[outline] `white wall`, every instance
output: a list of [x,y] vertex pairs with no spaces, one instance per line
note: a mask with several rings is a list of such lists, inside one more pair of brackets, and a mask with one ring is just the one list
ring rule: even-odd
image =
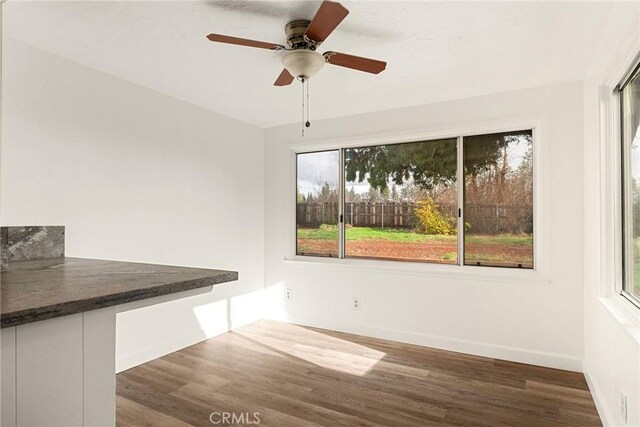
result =
[[[585,345],[584,370],[604,425],[619,425],[640,426],[640,313],[616,294],[616,269],[620,264],[619,253],[620,243],[616,236],[614,225],[619,223],[619,215],[616,183],[620,174],[616,158],[619,152],[619,141],[615,135],[616,121],[612,120],[613,90],[640,50],[640,3],[617,4],[610,16],[599,46],[594,47],[594,61],[584,83],[584,178],[585,186],[584,209],[585,215],[584,242],[585,271],[584,275],[585,309]],[[628,419],[625,425],[620,410],[621,392],[627,395]]]
[[76,64],[12,40],[4,39],[3,96],[2,199],[0,214],[2,225],[66,225],[66,255],[73,256],[239,270],[240,281],[215,287],[211,292],[118,315],[117,346],[118,368],[122,369],[260,318],[259,295],[263,286],[263,182],[263,130]]
[[[304,324],[382,337],[436,347],[581,371],[583,348],[583,214],[580,208],[583,202],[582,167],[582,85],[577,82],[553,86],[335,119],[314,122],[308,136],[301,140],[299,124],[266,129],[265,164],[265,278],[272,309],[268,316]],[[453,267],[453,273],[434,274],[412,270],[385,270],[385,262],[377,262],[373,268],[357,265],[339,266],[337,261],[327,263],[285,261],[293,226],[289,210],[292,203],[292,169],[291,144],[322,146],[321,141],[399,134],[413,131],[444,132],[456,137],[456,129],[497,125],[496,121],[538,120],[541,131],[539,140],[542,150],[536,161],[541,162],[542,187],[539,192],[546,201],[543,219],[546,229],[543,250],[546,262],[546,280],[493,280],[472,274],[463,276],[456,274],[458,267]],[[356,312],[350,307],[353,296],[362,298],[362,309]],[[293,289],[293,300],[285,304],[282,297],[284,288]]]

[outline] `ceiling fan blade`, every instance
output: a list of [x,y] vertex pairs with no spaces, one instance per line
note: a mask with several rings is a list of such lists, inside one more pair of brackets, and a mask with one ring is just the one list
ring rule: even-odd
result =
[[346,8],[339,3],[330,1],[323,1],[306,31],[305,36],[319,44],[325,41],[326,39],[342,21],[347,16],[349,12]]
[[274,83],[274,86],[283,86],[290,85],[294,79],[294,77],[285,69],[283,69],[283,70],[277,79]]
[[366,58],[340,53],[330,51],[323,54],[327,63],[370,73],[377,74],[385,70],[387,62]]
[[251,47],[267,49],[274,50],[279,50],[284,49],[284,46],[277,44],[253,40],[224,35],[216,34],[209,34],[207,37],[210,41],[231,44]]

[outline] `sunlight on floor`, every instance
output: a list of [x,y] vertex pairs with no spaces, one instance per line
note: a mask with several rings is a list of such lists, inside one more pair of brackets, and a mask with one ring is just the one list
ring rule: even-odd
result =
[[[298,326],[288,324],[286,328],[290,339],[286,341],[277,338],[258,326],[253,329],[251,325],[233,333],[252,343],[269,349],[281,355],[311,363],[317,366],[353,375],[362,376],[368,373],[385,357],[386,353],[358,344]],[[308,344],[299,344],[301,341]]]
[[[368,373],[378,364],[383,370],[385,363],[382,359],[386,356],[384,352],[326,334],[295,325],[271,323],[265,324],[252,323],[232,333],[220,336],[219,340],[231,348],[240,348],[281,358],[293,359],[312,364],[316,366],[352,375],[362,376]],[[235,320],[255,314],[260,308],[260,301],[269,300],[264,293],[251,293],[205,304],[193,308],[193,314],[207,338],[222,334],[237,327]],[[285,341],[277,336],[286,327],[286,335],[289,339]]]

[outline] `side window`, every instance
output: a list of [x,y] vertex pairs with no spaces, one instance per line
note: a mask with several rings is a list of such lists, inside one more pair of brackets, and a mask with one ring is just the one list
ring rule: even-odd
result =
[[623,249],[623,294],[640,306],[640,65],[620,87],[620,95],[622,150],[622,197],[623,207],[622,211]]

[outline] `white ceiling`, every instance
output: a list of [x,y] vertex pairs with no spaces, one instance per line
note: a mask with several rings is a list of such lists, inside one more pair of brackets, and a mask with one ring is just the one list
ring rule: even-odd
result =
[[[327,65],[311,82],[311,119],[335,117],[581,79],[585,75],[590,59],[611,7],[611,3],[585,2],[350,2],[344,1],[351,13],[322,46],[321,51],[332,50],[389,61],[387,70],[378,76]],[[204,36],[212,32],[285,44],[283,26],[291,19],[312,17],[320,2],[254,2],[236,1],[214,2],[136,2],[10,2],[3,9],[5,35],[87,66],[261,127],[268,127],[300,120],[300,86],[296,84],[283,88],[272,85],[282,68],[278,52],[211,43]]]

